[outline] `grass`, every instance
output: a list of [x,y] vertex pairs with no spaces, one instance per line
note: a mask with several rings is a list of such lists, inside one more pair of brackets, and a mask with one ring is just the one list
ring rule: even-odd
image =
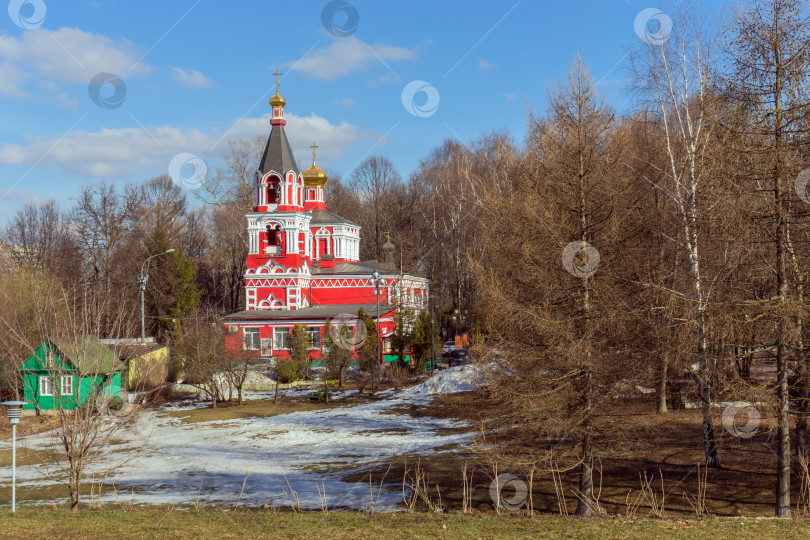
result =
[[810,522],[805,520],[748,519],[664,520],[644,520],[569,518],[547,516],[527,518],[509,516],[446,514],[441,515],[398,513],[373,515],[353,512],[296,514],[289,512],[265,511],[181,511],[148,507],[135,507],[127,511],[121,509],[71,512],[63,509],[21,509],[15,516],[4,510],[0,517],[0,538],[101,538],[114,536],[132,538],[300,538],[317,536],[337,539],[374,538],[557,538],[561,537],[592,538],[676,538],[691,539],[714,538],[751,538],[762,539],[806,536],[810,531]]

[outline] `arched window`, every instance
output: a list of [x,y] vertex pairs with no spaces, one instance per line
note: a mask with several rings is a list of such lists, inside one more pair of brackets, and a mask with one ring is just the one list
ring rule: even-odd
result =
[[279,185],[280,180],[276,177],[271,177],[268,182],[266,189],[266,204],[278,204],[280,194]]
[[280,232],[281,228],[279,224],[274,227],[268,224],[267,229],[267,242],[268,246],[280,246]]

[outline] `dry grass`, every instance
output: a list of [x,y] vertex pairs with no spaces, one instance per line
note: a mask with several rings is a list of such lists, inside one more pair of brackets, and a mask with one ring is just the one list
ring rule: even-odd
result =
[[218,403],[216,408],[204,408],[170,412],[166,415],[179,418],[185,423],[192,423],[231,420],[255,417],[267,417],[296,412],[326,409],[338,407],[346,404],[342,402],[332,403],[315,402],[302,399],[296,399],[284,398],[275,404],[270,400],[247,401],[242,406],[234,402]]
[[[695,516],[695,500],[700,501],[700,514],[715,516],[771,516],[773,512],[773,490],[776,459],[769,437],[772,419],[763,416],[760,430],[750,439],[735,438],[723,430],[720,418],[723,409],[715,410],[722,468],[707,471],[701,466],[703,455],[700,411],[696,410],[676,410],[664,415],[656,414],[654,399],[625,400],[599,412],[596,419],[596,447],[601,466],[601,492],[599,502],[608,515],[626,515],[629,500],[637,517],[675,516]],[[433,482],[442,486],[442,497],[446,507],[461,510],[466,507],[475,512],[487,512],[495,510],[488,491],[492,471],[472,453],[421,455],[422,466]],[[498,436],[514,445],[539,453],[554,448],[555,444],[537,437],[518,426],[513,428],[511,412],[490,401],[485,390],[440,396],[422,410],[410,410],[411,414],[463,419],[472,422],[472,429],[480,428],[480,422],[501,416],[510,419],[502,423],[486,422],[487,427],[505,428]],[[573,513],[576,505],[577,470],[560,472],[556,487],[551,472],[538,468],[533,477],[531,498],[535,511],[550,513]],[[403,459],[415,460],[417,456],[402,456],[380,465],[376,470],[377,475],[391,465],[390,476],[401,480],[404,474]],[[802,510],[801,478],[794,478],[792,499],[798,516]],[[468,472],[474,472],[476,480],[472,487],[466,485],[461,470],[465,461],[471,461],[478,466],[469,466]],[[500,473],[512,473],[529,482],[526,472],[510,470],[500,463]],[[343,480],[363,481],[350,473]],[[562,497],[568,503],[565,509],[558,508]]]
[[[51,425],[46,417],[40,416],[24,416],[18,425],[17,430],[18,439],[25,436],[43,432],[51,429]],[[4,410],[2,413],[0,423],[0,439],[10,439],[12,436],[12,430],[11,426],[5,418]]]
[[376,514],[350,512],[328,513],[297,513],[270,508],[266,511],[180,511],[170,508],[146,508],[135,506],[127,511],[115,510],[81,511],[75,514],[61,509],[21,509],[14,517],[4,512],[1,516],[0,538],[25,538],[29,540],[52,538],[90,539],[115,537],[196,539],[201,538],[324,538],[341,539],[382,538],[390,539],[409,538],[573,538],[592,539],[615,538],[665,538],[688,539],[721,538],[747,538],[761,540],[772,538],[805,537],[810,531],[810,521],[728,519],[650,520],[569,518],[553,516],[522,518],[507,515],[417,514],[404,513]]

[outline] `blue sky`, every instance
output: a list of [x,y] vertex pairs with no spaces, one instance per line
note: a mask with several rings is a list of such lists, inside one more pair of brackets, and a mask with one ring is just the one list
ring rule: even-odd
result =
[[[268,99],[275,89],[273,71],[282,71],[281,93],[287,100],[287,129],[300,167],[308,166],[312,140],[320,144],[318,165],[346,176],[367,155],[386,154],[405,178],[432,149],[449,137],[467,142],[494,128],[509,130],[518,141],[523,139],[527,109],[543,110],[547,85],[563,74],[580,49],[610,101],[624,109],[633,107],[627,88],[627,51],[641,40],[633,27],[641,11],[658,5],[634,0],[461,2],[457,1],[257,1],[225,2],[213,0],[132,1],[94,0],[10,0],[8,17],[0,15],[0,224],[29,200],[55,199],[67,209],[82,185],[107,180],[123,186],[168,171],[170,160],[181,152],[197,156],[216,169],[229,140],[269,134]],[[704,2],[703,10],[711,20],[724,7],[722,2]],[[654,20],[646,30],[656,32]]]

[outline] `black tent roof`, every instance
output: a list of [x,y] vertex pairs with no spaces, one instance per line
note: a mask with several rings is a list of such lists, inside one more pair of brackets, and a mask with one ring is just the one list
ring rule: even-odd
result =
[[300,171],[296,163],[291,147],[284,130],[283,126],[273,125],[271,131],[265,150],[260,163],[259,170],[263,175],[271,171],[275,171],[282,175],[292,170],[297,175]]

